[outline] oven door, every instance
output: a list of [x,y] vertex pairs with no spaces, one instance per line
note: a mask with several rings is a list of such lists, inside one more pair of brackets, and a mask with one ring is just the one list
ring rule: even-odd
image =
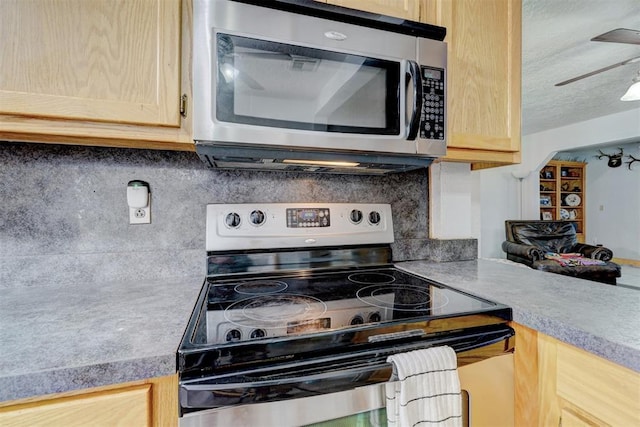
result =
[[[379,349],[291,364],[199,379],[180,381],[181,427],[190,427],[210,425],[259,426],[304,426],[319,423],[323,425],[358,425],[367,426],[386,425],[384,383],[391,377],[391,365],[385,361],[389,354],[408,351],[440,345],[448,345],[456,349],[459,367],[489,360],[497,360],[513,350],[513,330],[506,326],[502,330],[470,335],[465,337],[432,339],[427,343],[423,342],[389,346],[386,350]],[[493,382],[503,394],[509,390],[508,380],[512,382],[512,370],[494,369]],[[499,371],[510,376],[502,382]],[[461,383],[464,389],[465,377],[461,375]]]

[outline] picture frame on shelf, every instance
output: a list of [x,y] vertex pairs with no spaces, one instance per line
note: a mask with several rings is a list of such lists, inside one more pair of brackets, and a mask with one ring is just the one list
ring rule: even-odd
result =
[[552,213],[550,212],[542,212],[542,220],[553,220]]

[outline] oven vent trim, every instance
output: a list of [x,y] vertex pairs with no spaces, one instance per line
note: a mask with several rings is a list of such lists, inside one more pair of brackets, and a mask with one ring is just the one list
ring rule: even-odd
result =
[[351,247],[324,247],[305,250],[288,249],[224,252],[207,251],[207,277],[214,277],[225,275],[234,275],[264,273],[298,272],[306,270],[328,270],[358,267],[384,266],[392,264],[392,251],[390,246],[363,245]]

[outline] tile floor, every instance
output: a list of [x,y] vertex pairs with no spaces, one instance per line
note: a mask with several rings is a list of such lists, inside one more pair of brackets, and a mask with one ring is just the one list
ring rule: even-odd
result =
[[623,285],[636,288],[640,291],[640,268],[626,265],[622,265],[622,276],[616,280],[618,285]]

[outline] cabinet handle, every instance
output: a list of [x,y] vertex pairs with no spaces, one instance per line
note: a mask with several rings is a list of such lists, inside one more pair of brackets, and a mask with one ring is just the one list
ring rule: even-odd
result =
[[188,96],[185,94],[183,94],[180,99],[180,107],[179,112],[180,110],[180,115],[184,118],[188,117],[187,116],[187,106]]

